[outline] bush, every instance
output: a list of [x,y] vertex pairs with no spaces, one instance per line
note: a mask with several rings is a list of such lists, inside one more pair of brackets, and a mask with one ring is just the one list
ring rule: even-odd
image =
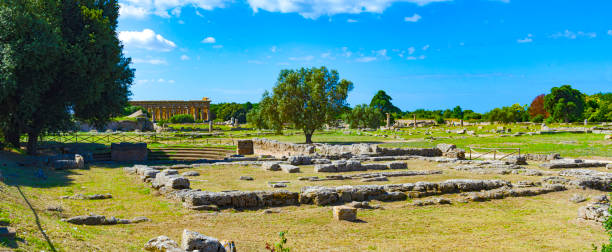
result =
[[280,241],[275,243],[272,245],[268,243],[266,243],[266,250],[272,252],[290,252],[290,248],[285,247],[287,243],[287,238],[284,236],[286,235],[288,231],[280,231],[279,234]]
[[170,123],[194,123],[195,121],[192,115],[186,114],[179,114],[171,117],[169,120]]
[[537,114],[537,115],[531,118],[531,121],[535,123],[541,123],[543,122],[545,118],[544,115],[540,114]]

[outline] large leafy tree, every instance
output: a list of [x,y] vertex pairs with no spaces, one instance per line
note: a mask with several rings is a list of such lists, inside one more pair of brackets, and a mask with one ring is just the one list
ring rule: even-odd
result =
[[118,115],[126,104],[130,85],[133,78],[133,69],[129,68],[130,60],[123,56],[122,47],[117,37],[116,31],[119,5],[116,0],[57,0],[53,1],[19,0],[0,0],[0,50],[2,54],[0,61],[0,104],[4,109],[0,111],[0,126],[8,143],[19,146],[19,136],[23,133],[28,134],[28,153],[32,154],[36,153],[37,139],[42,132],[55,132],[69,129],[73,123],[73,118],[101,126],[113,116]]
[[528,111],[531,117],[535,117],[539,115],[540,115],[545,118],[549,116],[549,114],[546,110],[544,106],[544,100],[545,94],[541,94],[541,95],[536,96],[529,107]]
[[379,109],[364,104],[358,105],[349,112],[345,114],[345,119],[348,123],[351,128],[371,128],[375,129],[380,126],[385,117]]
[[281,70],[278,79],[271,96],[265,94],[260,105],[261,113],[270,118],[268,120],[273,127],[282,127],[282,123],[289,123],[304,132],[306,143],[312,143],[312,136],[315,130],[321,129],[325,124],[332,123],[343,110],[347,103],[348,92],[352,90],[353,83],[344,79],[341,80],[336,70],[329,70],[325,67],[317,68],[303,68],[296,70]]
[[550,94],[547,94],[544,98],[544,106],[546,110],[550,115],[554,121],[558,121],[567,122],[576,121],[582,118],[585,106],[585,96],[578,90],[574,89],[569,85],[564,85],[560,87],[553,87]]
[[603,122],[607,122],[612,121],[612,93],[598,93],[593,95],[587,96],[586,99],[584,117],[590,121]]
[[381,90],[379,90],[374,96],[370,102],[370,106],[378,109],[383,113],[401,113],[400,109],[393,105],[391,101],[392,99],[385,91]]

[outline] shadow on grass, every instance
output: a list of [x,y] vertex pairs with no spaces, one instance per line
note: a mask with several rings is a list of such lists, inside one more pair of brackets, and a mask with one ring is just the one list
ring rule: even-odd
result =
[[18,242],[20,242],[22,243],[26,241],[22,238],[16,237],[18,238],[10,238],[2,237],[4,238],[0,238],[0,245],[2,245],[2,246],[14,249],[18,248]]
[[27,198],[18,185],[16,185],[16,187],[26,203],[33,213],[35,218],[36,224],[43,237],[44,237],[49,247],[50,251],[56,251],[56,250],[51,241],[45,232],[41,225],[38,215],[35,210],[32,206]]

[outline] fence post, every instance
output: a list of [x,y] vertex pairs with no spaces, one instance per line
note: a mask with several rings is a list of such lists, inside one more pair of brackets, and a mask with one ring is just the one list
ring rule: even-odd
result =
[[496,160],[496,148],[493,153],[494,155],[494,160]]
[[77,144],[78,142],[78,134],[75,134],[75,140]]

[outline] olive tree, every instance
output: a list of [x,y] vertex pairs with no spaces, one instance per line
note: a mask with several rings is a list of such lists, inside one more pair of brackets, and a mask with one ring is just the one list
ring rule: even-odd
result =
[[270,125],[277,128],[282,126],[283,123],[288,123],[304,132],[306,143],[312,143],[312,136],[316,130],[321,129],[325,125],[333,122],[342,111],[347,104],[346,100],[353,87],[353,83],[344,79],[340,79],[338,72],[335,70],[328,70],[326,67],[314,68],[303,68],[295,70],[281,70],[271,95],[265,94],[260,104],[260,112],[267,118]]

